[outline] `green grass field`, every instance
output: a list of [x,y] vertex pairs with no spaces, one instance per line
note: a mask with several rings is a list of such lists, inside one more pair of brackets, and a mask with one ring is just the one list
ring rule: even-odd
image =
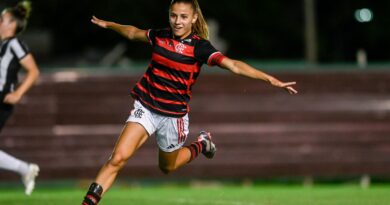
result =
[[[262,185],[249,187],[235,186],[207,187],[194,188],[186,186],[164,186],[132,188],[112,188],[100,203],[102,205],[181,205],[185,204],[192,205],[326,205],[385,205],[390,204],[390,185],[375,185],[368,189],[363,189],[358,186],[350,185],[323,185],[306,188],[296,185],[285,186],[275,185]],[[61,188],[38,188],[31,197],[24,196],[22,189],[1,187],[0,190],[0,205],[61,205],[80,204],[85,191],[81,189]]]

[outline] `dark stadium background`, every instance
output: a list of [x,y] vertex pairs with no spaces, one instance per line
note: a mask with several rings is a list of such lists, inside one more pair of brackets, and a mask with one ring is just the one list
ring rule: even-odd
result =
[[[92,15],[125,24],[131,24],[144,28],[159,28],[167,26],[167,13],[169,0],[130,0],[80,0],[76,1],[56,0],[33,0],[33,14],[30,21],[30,25],[26,34],[39,31],[50,37],[44,45],[49,44],[46,51],[42,51],[43,55],[39,56],[42,63],[72,64],[69,58],[83,58],[92,64],[119,42],[127,42],[122,38],[118,37],[115,33],[104,31],[91,24],[89,20]],[[215,19],[220,25],[219,36],[228,43],[227,55],[238,58],[264,60],[304,60],[304,22],[303,1],[264,1],[246,0],[234,1],[213,0],[199,0],[204,13],[208,19]],[[349,62],[355,62],[356,51],[360,48],[364,48],[368,54],[370,61],[387,61],[390,56],[390,32],[389,1],[356,0],[344,0],[340,1],[317,1],[317,34],[319,51],[318,55],[320,63]],[[133,43],[128,43],[126,54],[132,59],[147,59],[149,55],[149,49],[141,44]],[[374,14],[374,21],[367,23],[360,23],[355,20],[354,11],[361,8],[370,8]],[[0,8],[15,4],[16,0],[1,0]]]

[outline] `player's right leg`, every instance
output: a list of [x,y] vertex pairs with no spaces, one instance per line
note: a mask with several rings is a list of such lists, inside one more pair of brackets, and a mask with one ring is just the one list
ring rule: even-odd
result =
[[149,135],[145,129],[141,124],[133,122],[128,122],[122,132],[116,144],[112,154],[108,161],[105,163],[99,172],[94,183],[92,183],[82,203],[84,205],[96,205],[100,200],[103,194],[110,188],[114,181],[118,173],[124,166],[127,161],[134,153],[147,139]]

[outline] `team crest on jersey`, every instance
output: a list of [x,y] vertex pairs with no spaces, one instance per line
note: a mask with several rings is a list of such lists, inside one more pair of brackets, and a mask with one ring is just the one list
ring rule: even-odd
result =
[[175,48],[176,52],[181,53],[182,54],[186,48],[186,46],[184,44],[180,43],[176,45]]

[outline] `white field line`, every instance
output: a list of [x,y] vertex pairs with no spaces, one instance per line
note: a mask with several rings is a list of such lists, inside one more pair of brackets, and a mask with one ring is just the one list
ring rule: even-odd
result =
[[211,199],[207,200],[197,199],[196,200],[192,199],[181,198],[171,199],[166,199],[148,198],[149,199],[141,198],[143,199],[138,198],[138,200],[145,200],[154,202],[155,201],[156,203],[159,202],[161,203],[162,201],[175,204],[187,204],[202,205],[200,204],[209,205],[265,205],[263,204],[262,204],[250,202],[235,201]]
[[175,203],[186,204],[199,204],[222,205],[261,205],[259,204],[244,202],[236,201],[218,200],[193,200],[187,199],[181,198],[183,199],[178,198],[180,199],[171,200],[175,202]]

